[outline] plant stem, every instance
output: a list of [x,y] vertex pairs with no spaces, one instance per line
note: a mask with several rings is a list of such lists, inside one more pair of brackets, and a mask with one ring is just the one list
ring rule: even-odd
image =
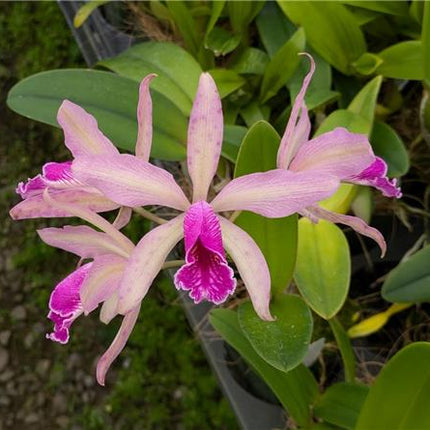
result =
[[354,383],[355,379],[356,361],[354,352],[352,348],[351,342],[346,332],[341,324],[337,318],[333,317],[332,319],[328,320],[329,324],[334,335],[341,354],[342,360],[344,365],[345,381],[348,382]]
[[135,207],[137,208],[133,208],[133,211],[146,218],[158,224],[163,224],[168,222],[168,221],[162,218],[155,215],[149,211],[143,208]]
[[229,219],[230,222],[234,222],[241,213],[243,211],[239,210],[237,210],[233,212]]
[[181,266],[186,263],[185,262],[184,260],[169,260],[171,261],[167,261],[163,264],[162,269],[168,269],[177,267]]

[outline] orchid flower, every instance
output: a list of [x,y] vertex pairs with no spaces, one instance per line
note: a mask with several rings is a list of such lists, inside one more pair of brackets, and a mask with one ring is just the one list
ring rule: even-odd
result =
[[[273,320],[269,310],[270,294],[270,276],[267,264],[257,245],[247,233],[217,213],[236,210],[248,210],[267,217],[284,217],[310,206],[332,194],[338,186],[338,180],[330,174],[309,172],[294,172],[281,169],[239,177],[228,183],[212,201],[208,202],[208,192],[219,161],[223,135],[223,117],[220,97],[212,77],[207,73],[202,73],[189,120],[187,148],[188,171],[193,185],[192,198],[190,202],[171,174],[141,158],[127,154],[109,153],[101,157],[88,152],[75,158],[71,168],[74,179],[98,190],[109,199],[119,205],[134,207],[149,205],[162,205],[184,212],[146,234],[132,251],[118,290],[117,312],[126,314],[139,305],[170,252],[181,239],[185,238],[185,265],[178,270],[174,280],[177,288],[187,290],[196,304],[204,299],[220,305],[235,290],[236,282],[232,268],[228,266],[224,247],[233,259],[250,296],[256,313],[264,320]],[[151,144],[151,102],[149,94],[145,99],[145,133],[142,133],[141,151],[149,155]],[[90,127],[92,135],[101,137],[93,121]]]
[[[99,304],[103,303],[100,314],[100,320],[106,324],[110,322],[117,314],[116,309],[118,287],[124,273],[127,261],[134,247],[131,241],[98,215],[93,215],[96,224],[107,232],[99,232],[87,226],[66,226],[62,228],[46,228],[38,230],[38,234],[45,243],[73,253],[84,259],[92,259],[92,261],[82,265],[70,274],[55,287],[50,297],[48,318],[54,322],[54,331],[46,335],[48,339],[64,344],[68,342],[70,325],[82,314],[88,314],[97,308]],[[125,315],[117,334],[111,345],[99,360],[97,364],[97,381],[103,386],[108,368],[124,347],[127,340],[136,322],[140,308],[140,304]],[[51,200],[49,204],[56,205]],[[74,207],[67,207],[73,211]]]
[[[374,155],[373,151],[366,135],[353,133],[343,128],[338,128],[309,140],[311,125],[304,99],[306,92],[315,70],[315,64],[313,58],[308,54],[304,54],[310,59],[311,67],[310,72],[306,75],[301,89],[295,100],[287,126],[281,141],[277,157],[277,164],[278,168],[297,173],[311,172],[331,175],[340,181],[354,184],[369,185],[381,191],[384,196],[400,198],[402,194],[396,183],[396,179],[389,180],[386,176],[387,172],[387,166],[384,160]],[[314,203],[299,211],[302,216],[306,216],[314,222],[323,219],[336,223],[340,223],[350,226],[356,231],[375,240],[381,249],[382,257],[385,253],[386,247],[384,238],[378,230],[369,226],[360,218],[353,216],[336,213],[326,210]]]
[[[10,214],[13,219],[21,219],[43,217],[68,217],[71,215],[60,208],[50,206],[43,197],[44,190],[48,190],[55,200],[61,202],[78,204],[95,212],[105,212],[120,208],[118,204],[107,198],[98,190],[76,179],[71,171],[72,161],[64,162],[48,162],[42,168],[42,173],[36,176],[18,184],[16,192],[24,199],[10,210]],[[98,128],[96,119],[79,106],[68,100],[64,100],[59,109],[57,116],[57,120],[64,132],[65,144],[74,158],[86,155],[101,157],[119,154],[118,150],[113,144]],[[148,162],[149,156],[148,148],[141,143],[152,136],[152,128],[147,128],[148,114],[151,121],[151,105],[145,101],[149,96],[149,83],[155,75],[150,73],[140,84],[138,110],[137,108],[138,131],[136,146],[136,155]],[[127,224],[131,216],[131,208],[122,207],[115,222],[115,226],[120,228]]]

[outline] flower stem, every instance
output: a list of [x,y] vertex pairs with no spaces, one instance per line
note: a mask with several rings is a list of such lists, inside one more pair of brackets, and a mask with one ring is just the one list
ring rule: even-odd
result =
[[243,211],[239,210],[237,210],[232,213],[233,214],[229,217],[229,221],[232,222],[234,222],[238,217],[241,213]]
[[335,338],[341,354],[342,360],[344,365],[345,381],[353,383],[355,382],[355,377],[356,361],[354,352],[352,348],[351,342],[346,332],[341,324],[337,318],[333,317],[328,321]]
[[184,260],[169,260],[171,261],[167,261],[163,264],[162,269],[168,269],[177,267],[181,266],[186,263],[185,262]]
[[149,211],[143,208],[135,207],[137,208],[133,208],[133,211],[146,218],[158,224],[163,224],[168,222],[168,221],[162,218],[155,215]]

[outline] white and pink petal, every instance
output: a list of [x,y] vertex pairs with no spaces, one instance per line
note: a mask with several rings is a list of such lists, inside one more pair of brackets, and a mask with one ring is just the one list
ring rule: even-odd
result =
[[304,100],[306,92],[315,70],[315,63],[312,57],[306,53],[301,53],[309,58],[311,66],[310,70],[304,79],[303,84],[294,102],[288,123],[280,144],[277,157],[277,164],[278,168],[288,169],[291,161],[303,143],[309,140],[311,125],[306,106]]
[[122,154],[121,155],[98,157],[81,157],[73,162],[72,171],[77,178],[86,184],[96,188],[110,199],[123,206],[135,207],[149,205],[162,205],[185,211],[189,203],[181,188],[177,185],[172,175],[166,171],[132,155]]
[[161,269],[165,260],[176,244],[180,241],[183,236],[183,214],[172,220],[155,228],[145,235],[136,246],[129,259],[119,289],[118,313],[125,315],[137,306],[146,295],[153,281]]
[[211,203],[212,208],[217,212],[237,210],[247,210],[271,218],[284,217],[300,211],[303,208],[326,198],[333,194],[339,186],[339,180],[332,176],[317,172],[293,172],[281,169],[277,169],[261,173],[256,173],[239,177],[227,184]]
[[359,173],[373,162],[374,158],[373,151],[366,135],[359,134],[350,132],[344,128],[339,127],[302,144],[296,154],[289,166],[289,170],[297,172],[312,171],[333,175],[340,180],[343,180]]
[[136,323],[140,309],[140,303],[136,308],[127,313],[124,317],[119,330],[116,336],[106,352],[102,356],[97,363],[96,378],[99,384],[103,386],[105,385],[105,379],[107,371],[113,362],[118,356],[125,346],[128,339]]
[[109,139],[99,130],[97,122],[95,118],[78,105],[68,100],[64,100],[58,111],[57,120],[64,132],[65,144],[75,158],[84,155],[112,155],[120,153]]
[[270,273],[265,258],[255,242],[246,232],[223,217],[219,217],[222,232],[223,242],[226,250],[235,263],[241,277],[248,292],[256,313],[263,320],[270,321],[274,320],[270,312],[270,298],[271,282]]
[[98,257],[95,259],[89,272],[84,281],[80,290],[80,297],[83,311],[86,315],[96,309],[100,303],[104,302],[110,298],[118,290],[120,282],[122,278],[126,264],[126,259],[112,255],[104,255]]
[[373,239],[377,243],[381,250],[381,257],[384,257],[386,250],[386,243],[384,237],[377,229],[370,226],[361,218],[354,216],[341,214],[329,211],[317,206],[306,207],[307,214],[308,213],[312,216],[311,220],[318,219],[323,219],[334,223],[338,223],[346,225],[350,227],[358,233]]
[[145,161],[149,161],[152,143],[152,104],[151,95],[149,90],[149,86],[152,79],[158,75],[154,74],[149,74],[141,81],[139,88],[139,98],[137,110],[138,132],[135,151],[136,156]]
[[115,254],[124,258],[128,258],[128,254],[121,245],[116,242],[113,238],[105,233],[99,232],[87,226],[65,226],[61,228],[46,228],[37,230],[40,237],[44,242],[51,246],[56,247],[75,254],[83,258],[94,258],[102,255],[111,254]]
[[216,172],[221,150],[223,135],[223,117],[221,101],[215,82],[209,73],[202,73],[200,78],[196,96],[193,103],[188,127],[187,154],[188,169],[193,185],[193,203],[202,200],[206,200],[207,195],[210,184]]

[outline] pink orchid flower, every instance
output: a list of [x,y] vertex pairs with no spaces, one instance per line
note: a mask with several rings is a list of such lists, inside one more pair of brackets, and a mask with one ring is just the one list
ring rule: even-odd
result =
[[[100,320],[107,324],[117,315],[118,287],[123,276],[127,261],[134,247],[133,243],[105,220],[98,215],[87,212],[92,222],[106,232],[99,232],[87,226],[66,226],[62,228],[47,228],[38,230],[38,234],[45,243],[78,255],[82,259],[91,259],[92,261],[82,265],[70,274],[55,287],[50,297],[48,318],[54,322],[54,331],[46,335],[48,339],[64,344],[69,341],[69,331],[72,324],[81,314],[88,314],[97,308],[99,304],[103,303],[100,313]],[[104,385],[106,374],[111,364],[123,349],[137,320],[140,308],[140,303],[126,314],[115,338],[108,349],[98,361],[96,374],[99,385]],[[80,215],[86,217],[82,212],[76,213],[72,205],[63,209],[70,210],[75,215]],[[58,204],[51,200],[49,203],[54,206]]]
[[[42,168],[42,173],[36,176],[18,184],[16,192],[24,199],[10,210],[10,214],[13,219],[22,219],[44,217],[67,217],[72,216],[61,208],[50,206],[43,197],[44,190],[48,190],[53,198],[58,202],[73,203],[87,208],[95,212],[105,212],[117,209],[120,205],[107,198],[98,190],[77,179],[71,171],[72,161],[64,162],[48,162]],[[97,121],[82,108],[70,101],[66,100],[60,106],[57,116],[57,120],[64,132],[65,144],[74,158],[87,155],[101,157],[120,154],[113,144],[98,128]],[[151,122],[151,104],[147,103],[150,82],[156,75],[150,74],[140,83],[138,110],[137,108],[138,131],[136,146],[136,156],[148,162],[149,158],[148,148],[141,143],[146,139],[152,137],[152,126],[148,127],[148,117]],[[116,228],[121,228],[129,222],[131,215],[131,208],[122,207],[115,222]]]
[[[310,59],[311,65],[310,71],[305,78],[301,89],[295,100],[289,120],[281,142],[277,157],[277,164],[278,168],[298,173],[311,172],[331,175],[340,181],[355,184],[368,185],[380,190],[384,196],[400,198],[402,194],[396,183],[396,179],[389,180],[386,176],[387,172],[387,166],[384,160],[374,155],[372,148],[366,135],[353,133],[340,127],[309,140],[311,125],[307,109],[304,100],[305,94],[315,70],[315,64],[313,58],[308,54],[304,54]],[[316,203],[299,210],[300,214],[316,222],[321,218],[335,223],[341,223],[349,226],[359,233],[374,239],[380,247],[383,256],[386,251],[386,243],[381,233],[376,229],[369,226],[360,218],[353,216],[340,214],[323,209]]]
[[[220,305],[235,290],[236,282],[233,271],[228,265],[224,247],[233,259],[250,296],[256,313],[264,320],[273,320],[269,309],[271,280],[267,264],[257,245],[247,233],[217,213],[235,210],[248,210],[267,217],[284,217],[299,211],[332,194],[340,182],[330,174],[309,172],[294,172],[281,169],[239,177],[227,184],[212,202],[208,202],[208,192],[219,161],[223,135],[223,117],[220,97],[212,77],[207,73],[203,73],[200,79],[189,122],[187,149],[188,170],[193,186],[192,202],[189,201],[170,173],[136,156],[115,153],[105,154],[101,157],[90,153],[80,154],[72,163],[72,173],[74,178],[98,190],[109,199],[120,205],[131,207],[150,205],[162,205],[185,212],[152,230],[141,239],[131,254],[118,290],[118,313],[125,314],[136,308],[144,297],[168,255],[178,242],[185,236],[185,265],[178,270],[175,277],[176,288],[189,291],[189,296],[197,303],[204,299]],[[151,144],[151,130],[150,109],[143,106],[144,111],[148,112],[145,131],[142,140],[142,151],[149,155]],[[149,96],[146,100],[146,107],[150,106],[151,101]],[[99,131],[93,130],[92,134],[100,136]]]

